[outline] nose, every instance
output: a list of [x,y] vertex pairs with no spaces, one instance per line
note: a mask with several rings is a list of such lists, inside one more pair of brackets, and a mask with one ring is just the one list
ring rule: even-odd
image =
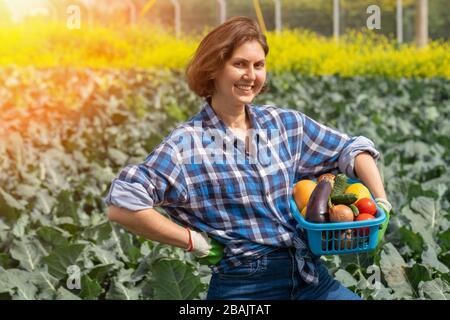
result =
[[249,66],[246,70],[243,76],[244,79],[248,81],[254,81],[256,78],[255,71],[253,66]]

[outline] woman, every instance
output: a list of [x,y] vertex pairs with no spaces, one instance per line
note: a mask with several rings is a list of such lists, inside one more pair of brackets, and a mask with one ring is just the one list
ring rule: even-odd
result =
[[[186,249],[211,264],[212,274],[207,299],[361,299],[332,278],[317,257],[309,251],[289,209],[289,200],[294,182],[306,178],[314,178],[325,172],[343,172],[352,177],[358,177],[371,191],[388,213],[390,208],[375,161],[380,156],[371,141],[364,137],[351,137],[316,122],[300,112],[271,106],[251,106],[252,100],[265,89],[266,81],[265,61],[269,49],[264,36],[254,21],[245,17],[237,17],[229,20],[212,31],[202,40],[186,71],[189,87],[205,101],[201,111],[178,127],[158,145],[142,164],[126,166],[113,182],[106,201],[109,206],[109,218],[133,232],[149,239]],[[162,206],[177,223],[173,222],[154,210],[154,206]]]

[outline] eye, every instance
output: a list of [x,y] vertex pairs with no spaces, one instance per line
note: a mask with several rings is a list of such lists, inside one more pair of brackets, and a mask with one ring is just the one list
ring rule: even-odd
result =
[[259,62],[261,63],[257,63],[255,66],[258,68],[264,68],[265,64],[264,62]]
[[238,67],[244,67],[245,65],[246,64],[242,61],[239,61],[234,64],[234,65]]

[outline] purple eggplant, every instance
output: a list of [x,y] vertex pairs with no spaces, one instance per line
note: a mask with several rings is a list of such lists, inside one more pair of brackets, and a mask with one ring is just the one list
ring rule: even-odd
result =
[[329,198],[333,187],[333,179],[325,178],[319,182],[311,194],[307,206],[305,217],[307,221],[315,223],[325,223],[329,222],[328,203]]

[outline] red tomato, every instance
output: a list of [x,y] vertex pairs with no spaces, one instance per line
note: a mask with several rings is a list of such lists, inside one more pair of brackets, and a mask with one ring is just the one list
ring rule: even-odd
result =
[[362,198],[355,203],[355,204],[358,209],[360,213],[367,213],[373,215],[375,215],[377,211],[376,203],[371,199],[367,198]]
[[[361,221],[375,219],[375,217],[371,214],[365,213],[361,213],[356,217],[355,221]],[[358,231],[359,236],[368,236],[370,231],[370,228],[368,227],[364,228],[361,228],[357,229]],[[354,231],[356,231],[355,229]]]

